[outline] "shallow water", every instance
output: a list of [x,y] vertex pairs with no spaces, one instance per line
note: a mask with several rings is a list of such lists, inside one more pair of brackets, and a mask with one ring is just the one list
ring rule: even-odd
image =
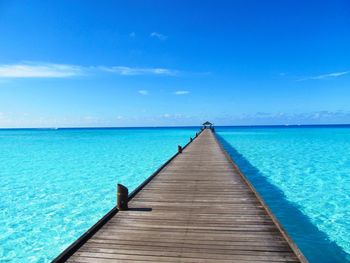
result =
[[[178,144],[184,145],[196,130],[180,128],[160,128],[156,129],[83,129],[61,130],[0,130],[0,262],[49,262],[83,233],[115,205],[116,183],[123,183],[131,190],[135,188],[163,163],[176,152]],[[311,262],[350,262],[350,158],[350,128],[317,128],[216,128],[219,139],[271,208],[288,232]]]
[[116,183],[124,183],[131,191],[135,188],[176,152],[178,144],[185,145],[188,141],[190,136],[194,135],[196,129],[187,128],[152,129],[75,129],[53,130],[0,130],[0,262],[49,262],[97,221],[115,205],[116,199]]
[[350,262],[350,140],[350,127],[304,127],[300,128],[217,128],[220,139],[223,144],[240,168],[253,184],[293,239],[301,249],[310,262]]

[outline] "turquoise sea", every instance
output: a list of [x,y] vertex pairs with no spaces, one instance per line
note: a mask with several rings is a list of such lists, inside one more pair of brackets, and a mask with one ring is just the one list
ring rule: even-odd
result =
[[262,196],[292,238],[303,252],[310,262],[350,262],[350,126],[335,127],[329,126],[316,127],[285,127],[217,128],[217,132],[222,143],[243,172]]
[[151,129],[138,129],[74,129],[52,130],[0,130],[0,262],[49,262],[74,241],[111,209],[116,205],[116,183],[123,183],[132,191],[177,151],[177,144],[185,145],[198,129],[191,128]]
[[[198,128],[123,128],[121,129],[70,129],[48,130],[0,130],[0,262],[49,262],[83,233],[115,205],[117,183],[124,184],[133,190],[164,162],[176,152],[178,144],[185,145]],[[259,192],[288,232],[311,262],[350,262],[350,126],[338,127],[216,127],[219,139],[227,150]]]

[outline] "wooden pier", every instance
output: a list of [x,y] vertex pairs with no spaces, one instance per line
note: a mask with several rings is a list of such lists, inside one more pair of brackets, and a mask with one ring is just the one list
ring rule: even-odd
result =
[[53,262],[107,263],[114,262],[273,262],[307,262],[302,254],[283,229],[251,185],[241,173],[218,142],[214,133],[209,128],[205,130],[138,189],[129,196],[129,209],[125,211],[119,211],[115,208],[57,258]]

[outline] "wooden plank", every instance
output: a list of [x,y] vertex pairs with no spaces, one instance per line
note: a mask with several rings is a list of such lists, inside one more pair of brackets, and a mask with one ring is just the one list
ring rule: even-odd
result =
[[136,191],[132,194],[128,211],[120,211],[112,217],[70,257],[68,261],[85,263],[96,262],[106,263],[113,262],[291,262],[307,262],[295,245],[281,228],[279,224],[254,190],[245,180],[243,176],[216,139],[215,134],[209,129],[203,132],[179,154],[170,161]]

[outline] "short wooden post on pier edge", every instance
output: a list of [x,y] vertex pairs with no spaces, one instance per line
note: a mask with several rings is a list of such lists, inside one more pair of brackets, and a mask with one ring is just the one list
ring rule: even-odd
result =
[[117,206],[118,210],[122,211],[124,210],[128,210],[128,188],[120,184],[118,184],[117,189]]
[[182,153],[182,146],[178,145],[178,153]]
[[194,141],[193,140],[192,136],[191,138],[190,136],[190,142]]

